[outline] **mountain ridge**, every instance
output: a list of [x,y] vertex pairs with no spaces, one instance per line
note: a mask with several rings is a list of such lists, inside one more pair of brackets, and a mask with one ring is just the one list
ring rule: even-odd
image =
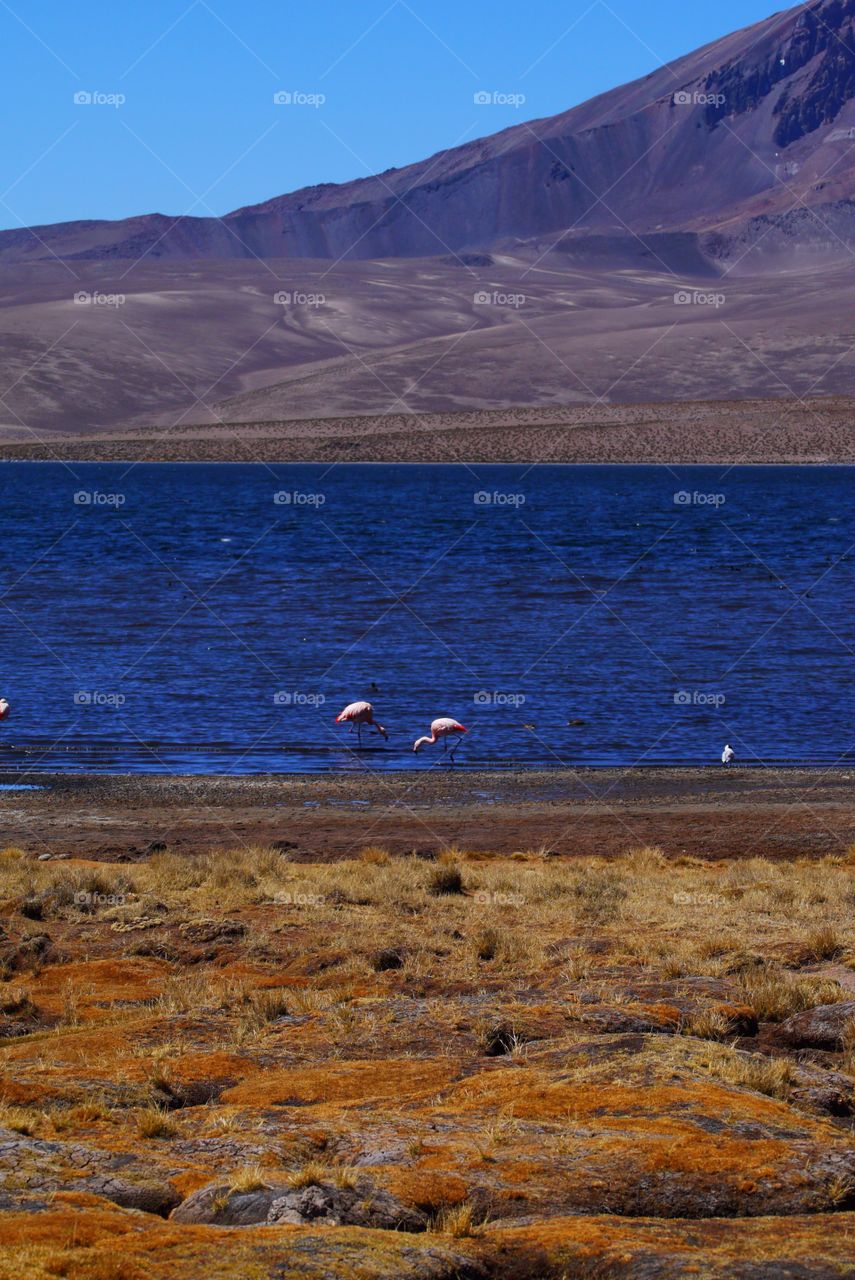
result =
[[523,122],[401,167],[339,184],[319,184],[235,209],[222,217],[146,214],[111,222],[94,219],[0,232],[0,261],[166,258],[259,258],[370,259],[486,251],[510,236],[524,238],[576,228],[597,231],[621,229],[640,234],[657,230],[711,231],[746,218],[784,213],[795,204],[815,208],[855,197],[855,0],[813,0],[717,39],[621,87],[612,89],[557,115]]

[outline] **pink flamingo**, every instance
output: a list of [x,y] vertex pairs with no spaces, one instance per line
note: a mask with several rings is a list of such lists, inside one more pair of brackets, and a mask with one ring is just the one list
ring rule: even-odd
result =
[[361,746],[361,735],[363,724],[375,729],[388,741],[388,735],[384,727],[374,720],[373,705],[368,701],[357,701],[345,707],[343,711],[336,717],[335,723],[350,723],[352,732],[354,724],[357,728],[360,748]]
[[444,751],[449,752],[448,741],[450,736],[456,736],[456,741],[451,749],[451,761],[454,762],[454,754],[462,739],[462,735],[469,731],[455,719],[448,717],[442,717],[434,720],[431,724],[431,735],[419,738],[414,744],[413,751],[418,752],[423,745],[435,745],[440,739],[444,739]]

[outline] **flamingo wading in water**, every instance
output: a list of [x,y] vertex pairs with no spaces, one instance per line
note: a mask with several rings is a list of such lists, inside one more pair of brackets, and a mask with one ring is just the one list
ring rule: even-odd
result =
[[456,740],[451,750],[451,759],[454,763],[454,754],[462,740],[462,736],[469,731],[452,717],[442,717],[434,720],[431,724],[431,735],[419,738],[414,744],[413,750],[417,753],[423,745],[435,745],[441,738],[444,742],[444,751],[449,751],[448,739],[455,736]]
[[388,735],[384,727],[374,720],[373,705],[368,701],[358,701],[348,705],[336,718],[335,724],[350,723],[352,733],[354,724],[357,729],[360,748],[361,746],[361,735],[363,725],[373,728],[387,740]]

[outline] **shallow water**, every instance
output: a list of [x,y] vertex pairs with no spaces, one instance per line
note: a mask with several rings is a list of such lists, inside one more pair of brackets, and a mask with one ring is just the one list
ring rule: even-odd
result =
[[[0,464],[0,629],[2,688],[14,711],[0,726],[0,767],[30,771],[252,772],[434,767],[442,751],[412,754],[412,743],[437,715],[454,715],[471,729],[458,754],[459,766],[708,764],[730,740],[740,763],[840,764],[855,760],[851,663],[855,652],[855,468],[474,467],[56,464]],[[332,723],[345,702],[370,698],[391,739],[358,753],[356,737]]]

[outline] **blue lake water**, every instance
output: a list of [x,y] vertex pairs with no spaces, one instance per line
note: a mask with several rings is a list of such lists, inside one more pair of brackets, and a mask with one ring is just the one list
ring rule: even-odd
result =
[[[0,464],[0,690],[14,710],[0,726],[0,768],[25,773],[53,770],[243,772],[436,767],[441,752],[412,753],[412,743],[438,715],[453,715],[471,730],[457,757],[461,767],[713,764],[728,740],[742,763],[855,764],[855,469],[849,468],[150,465]],[[391,737],[362,752],[333,718],[347,702],[369,698]]]

